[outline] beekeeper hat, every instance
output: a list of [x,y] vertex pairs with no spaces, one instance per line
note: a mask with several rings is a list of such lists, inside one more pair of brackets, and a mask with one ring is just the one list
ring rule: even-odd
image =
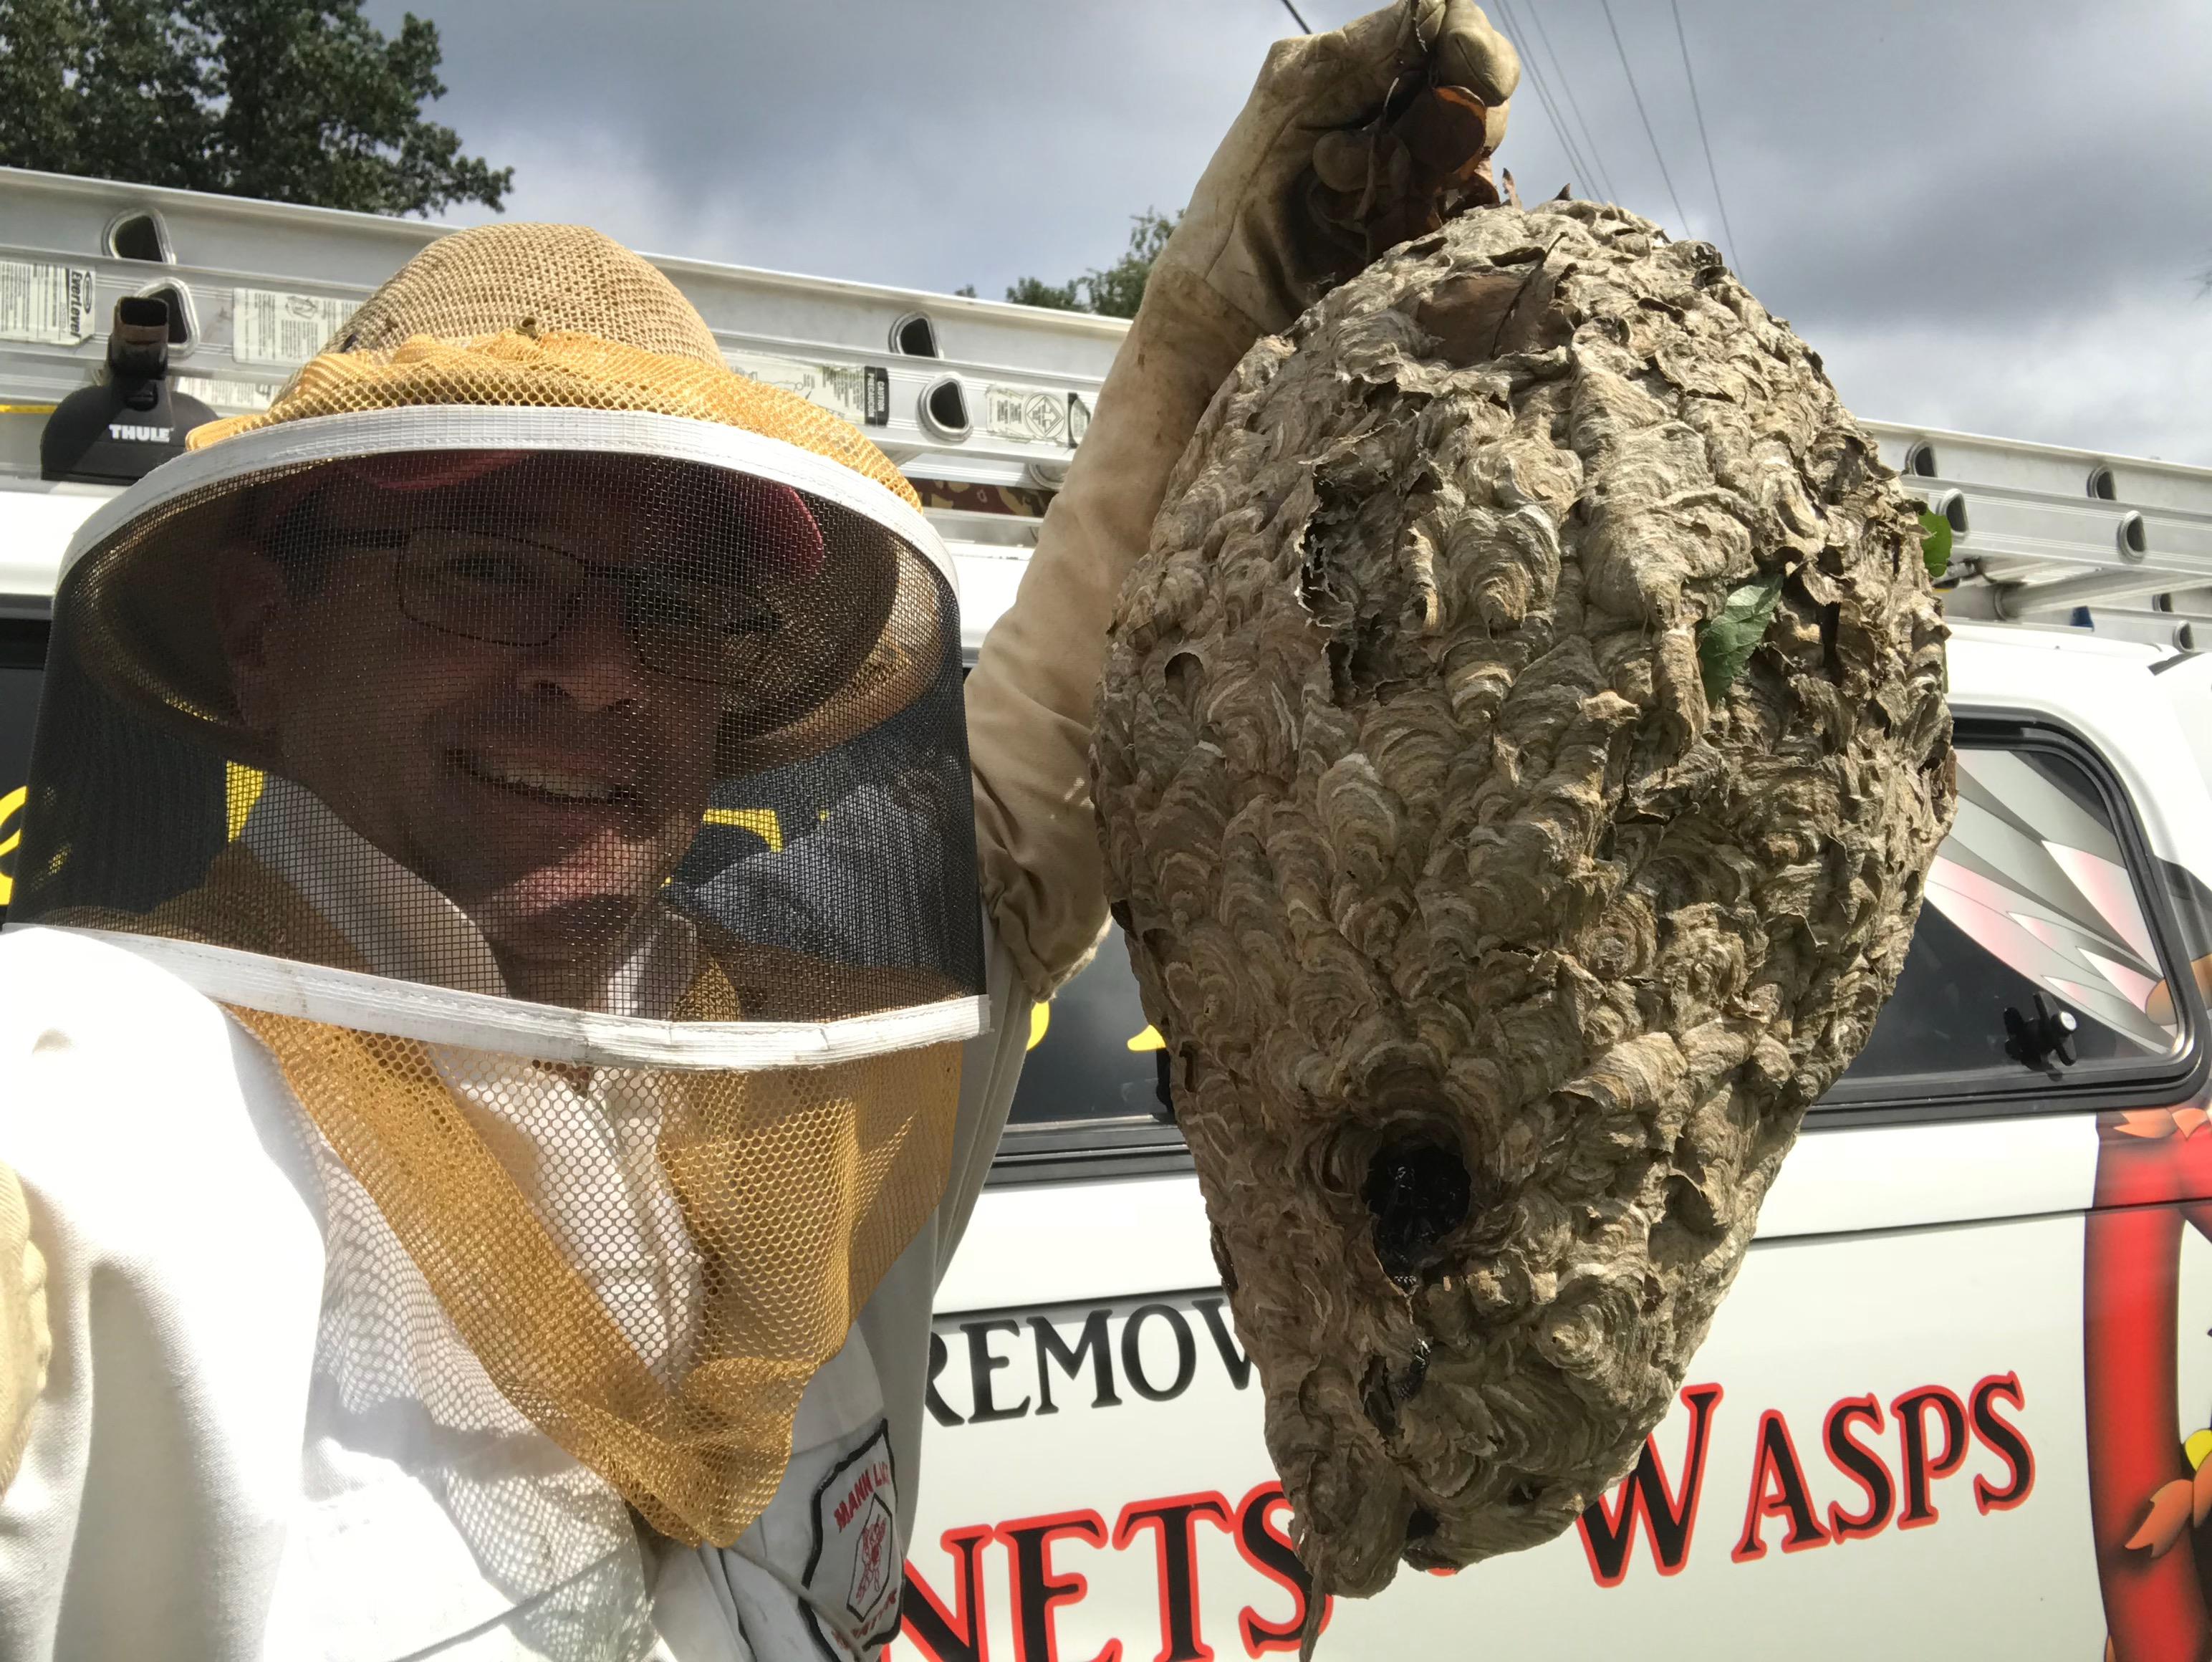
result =
[[[88,668],[112,691],[256,764],[270,761],[234,709],[211,600],[217,553],[263,534],[331,470],[368,458],[434,451],[577,451],[691,460],[720,471],[730,511],[752,522],[755,541],[782,544],[787,615],[776,661],[753,684],[731,691],[718,747],[720,770],[731,774],[802,758],[902,708],[932,681],[944,651],[928,568],[951,585],[951,570],[904,477],[857,429],[796,395],[730,371],[697,310],[654,265],[584,227],[513,223],[442,236],[413,258],[357,310],[332,346],[302,368],[267,411],[210,423],[191,435],[188,453],[111,505],[76,546],[112,545],[96,581],[81,587],[76,634]],[[887,532],[928,557],[902,560],[872,532]]]

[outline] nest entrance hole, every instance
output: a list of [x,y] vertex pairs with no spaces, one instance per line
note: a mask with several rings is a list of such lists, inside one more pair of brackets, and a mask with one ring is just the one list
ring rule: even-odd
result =
[[1361,1196],[1371,1216],[1374,1248],[1385,1274],[1404,1291],[1412,1291],[1437,1245],[1467,1218],[1472,1196],[1472,1181],[1459,1148],[1435,1136],[1416,1135],[1397,1139],[1379,1149],[1370,1160]]

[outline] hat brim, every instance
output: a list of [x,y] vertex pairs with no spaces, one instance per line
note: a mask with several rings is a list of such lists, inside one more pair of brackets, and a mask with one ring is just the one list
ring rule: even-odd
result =
[[[170,729],[251,767],[278,766],[266,738],[240,719],[216,622],[215,588],[223,563],[252,549],[271,501],[301,500],[306,475],[367,455],[406,454],[406,425],[390,422],[396,411],[296,423],[289,434],[252,435],[168,464],[90,521],[67,561],[58,597],[82,664],[109,692]],[[942,551],[920,515],[863,487],[859,504],[836,468],[802,454],[767,457],[777,469],[728,471],[799,491],[831,551],[810,574],[790,576],[793,612],[771,688],[735,688],[717,734],[716,771],[726,778],[793,762],[832,747],[905,709],[942,673],[951,599]],[[566,444],[605,422],[700,429],[683,418],[569,411],[479,411],[442,435],[514,439],[528,427],[531,451],[572,449],[681,467],[703,459],[669,454],[635,431],[623,445]],[[790,449],[754,435],[708,430],[709,450]],[[341,435],[304,433],[304,429],[355,429],[350,444]],[[161,477],[178,470],[215,474],[203,480]],[[269,450],[263,466],[241,452]]]

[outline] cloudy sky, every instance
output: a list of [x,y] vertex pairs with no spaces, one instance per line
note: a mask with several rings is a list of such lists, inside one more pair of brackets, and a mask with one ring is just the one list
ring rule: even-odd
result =
[[[2212,465],[2212,297],[2197,280],[2212,255],[2212,9],[2200,1],[1874,0],[1851,6],[1772,0],[1678,0],[1739,271],[1824,355],[1847,401],[1863,415]],[[441,26],[449,95],[434,108],[475,153],[516,169],[510,216],[587,221],[646,250],[940,290],[972,282],[988,297],[1024,273],[1059,281],[1116,256],[1133,212],[1179,206],[1248,89],[1269,41],[1295,29],[1279,0],[410,0]],[[1670,227],[1725,242],[1668,0],[1609,0],[1657,146],[1656,159],[1601,0],[1509,0],[1499,17],[1542,79],[1595,181],[1576,166],[1534,88],[1525,79],[1501,158],[1529,194],[1605,194]],[[1335,27],[1364,8],[1355,0],[1297,0],[1315,28]],[[404,6],[371,0],[369,13],[390,28]]]

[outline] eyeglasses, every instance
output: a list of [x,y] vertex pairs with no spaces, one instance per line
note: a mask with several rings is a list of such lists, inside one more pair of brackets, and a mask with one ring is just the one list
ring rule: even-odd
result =
[[544,545],[458,528],[422,527],[374,545],[396,551],[399,601],[406,617],[440,631],[492,644],[535,648],[552,642],[573,620],[594,572],[620,586],[624,633],[642,664],[660,673],[689,681],[728,686],[745,681],[781,625],[778,615],[757,594],[732,580],[688,576],[660,568],[604,565]]

